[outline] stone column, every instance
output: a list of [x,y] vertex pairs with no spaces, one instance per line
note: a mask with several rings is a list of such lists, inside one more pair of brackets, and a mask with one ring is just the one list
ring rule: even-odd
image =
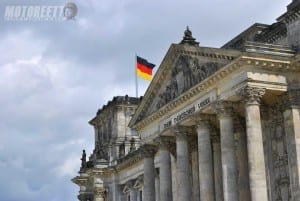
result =
[[143,201],[155,201],[155,173],[154,158],[156,151],[156,147],[152,145],[143,145],[142,149],[141,150],[143,154],[144,158],[144,184]]
[[265,170],[265,163],[264,154],[262,133],[260,113],[260,101],[262,97],[265,93],[265,89],[257,88],[246,86],[239,90],[238,93],[245,101],[245,111],[246,121],[247,141],[248,155],[249,177],[250,183],[251,201],[268,201],[267,190],[267,182]]
[[159,155],[160,167],[159,171],[160,183],[159,188],[160,186],[160,201],[173,201],[172,188],[172,176],[171,161],[171,157],[169,149],[171,145],[175,143],[172,137],[160,136],[156,141],[159,145]]
[[213,151],[213,162],[214,168],[213,166],[214,174],[214,178],[215,196],[215,200],[218,201],[223,201],[223,188],[222,171],[221,150],[220,137],[214,129],[212,137]]
[[214,191],[214,185],[213,164],[212,151],[211,144],[210,129],[209,122],[205,119],[209,118],[203,115],[202,117],[198,117],[198,119],[196,119],[197,128],[198,142],[198,156],[199,172],[200,194],[200,200],[203,201],[213,201],[215,200]]
[[290,185],[292,201],[300,200],[300,143],[300,89],[296,90],[291,90],[285,94],[283,101],[285,103],[284,114],[285,134],[286,132],[287,142],[288,161],[290,176]]
[[220,101],[216,103],[216,109],[220,123],[221,148],[222,159],[223,191],[224,201],[237,201],[239,200],[238,196],[237,175],[238,174],[236,157],[235,150],[234,136],[233,123],[233,111],[232,102]]
[[189,155],[188,146],[187,135],[187,131],[185,127],[179,126],[173,130],[173,131],[176,137],[176,151],[177,159],[176,163],[177,185],[177,193],[178,201],[190,201],[192,196],[191,195],[190,171]]
[[240,200],[245,201],[251,201],[251,198],[249,186],[249,171],[248,164],[247,147],[247,143],[245,129],[245,123],[241,118],[237,118],[236,120],[235,118],[235,133],[237,145],[236,152],[238,168],[239,171],[238,178],[239,196]]

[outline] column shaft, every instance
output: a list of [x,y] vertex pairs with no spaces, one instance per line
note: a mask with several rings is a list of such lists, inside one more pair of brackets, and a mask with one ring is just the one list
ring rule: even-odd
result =
[[146,201],[155,201],[155,170],[154,161],[155,149],[153,146],[149,145],[144,145],[144,147],[142,148],[144,155],[144,198],[143,200]]
[[203,201],[213,201],[215,200],[214,191],[213,164],[212,153],[211,145],[210,132],[208,125],[208,123],[204,122],[199,122],[198,125],[197,129],[198,137],[198,148],[199,172],[200,194],[200,200]]
[[191,192],[190,171],[190,164],[189,160],[188,143],[187,139],[186,134],[179,130],[176,134],[176,149],[177,159],[176,163],[177,169],[176,174],[177,172],[177,183],[178,201],[190,201],[191,199]]
[[222,162],[223,184],[223,192],[224,200],[227,201],[238,201],[238,196],[237,175],[237,165],[235,151],[234,137],[233,124],[233,120],[231,116],[221,116],[220,119],[221,144]]
[[160,183],[159,188],[160,186],[160,201],[171,201],[173,200],[172,191],[172,178],[171,173],[172,175],[171,166],[171,158],[170,153],[167,148],[163,147],[161,147],[159,151],[160,159]]
[[251,197],[253,201],[268,201],[267,193],[265,165],[262,134],[261,125],[260,112],[259,105],[247,104],[246,107],[246,114],[247,136],[247,140],[249,167],[250,173],[249,177],[250,181],[250,185]]

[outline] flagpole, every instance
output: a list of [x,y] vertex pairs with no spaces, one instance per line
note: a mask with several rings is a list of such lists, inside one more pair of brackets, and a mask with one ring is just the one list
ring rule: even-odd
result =
[[135,52],[135,63],[134,67],[135,75],[135,79],[136,93],[136,98],[138,98],[138,84],[137,69],[137,55]]

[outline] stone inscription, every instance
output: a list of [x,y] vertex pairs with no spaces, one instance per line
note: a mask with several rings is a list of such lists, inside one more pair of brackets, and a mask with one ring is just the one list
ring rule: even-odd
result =
[[167,129],[177,124],[187,118],[191,116],[197,112],[201,110],[207,106],[213,101],[214,97],[214,96],[207,96],[203,98],[202,98],[195,103],[196,104],[190,104],[193,105],[186,108],[185,108],[179,112],[169,118],[162,123],[160,125],[160,131],[166,130]]

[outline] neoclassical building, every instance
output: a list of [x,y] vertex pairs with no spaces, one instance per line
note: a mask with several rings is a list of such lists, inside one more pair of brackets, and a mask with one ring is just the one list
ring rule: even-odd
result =
[[100,110],[90,124],[95,128],[95,149],[87,161],[85,151],[82,156],[82,164],[78,175],[71,180],[80,187],[78,198],[81,201],[285,201],[300,201],[300,27],[300,0],[294,0],[287,8],[286,12],[272,25],[258,24],[253,25],[220,48],[202,47],[193,36],[188,27],[180,43],[171,45],[143,98],[138,99],[126,96],[116,97]]

